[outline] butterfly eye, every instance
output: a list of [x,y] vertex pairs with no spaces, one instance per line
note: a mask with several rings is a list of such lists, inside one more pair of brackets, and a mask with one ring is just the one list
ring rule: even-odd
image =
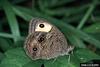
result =
[[39,26],[40,28],[44,28],[46,26],[44,24],[40,24]]

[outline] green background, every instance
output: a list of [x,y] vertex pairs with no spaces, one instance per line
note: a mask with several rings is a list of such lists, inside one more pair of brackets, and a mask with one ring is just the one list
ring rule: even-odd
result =
[[[95,59],[99,59],[100,61],[100,8],[99,10],[100,5],[100,1],[98,0],[57,0],[0,0],[0,67],[79,67],[80,65],[80,63],[88,62]],[[68,43],[76,47],[75,48],[73,51],[73,54],[70,55],[70,61],[67,60],[69,60],[69,56],[64,56],[56,58],[56,61],[55,59],[47,60],[36,60],[34,61],[29,58],[25,53],[24,49],[23,48],[25,39],[28,34],[28,27],[29,23],[32,18],[41,18],[45,19],[60,29],[60,30],[65,36],[68,41]]]

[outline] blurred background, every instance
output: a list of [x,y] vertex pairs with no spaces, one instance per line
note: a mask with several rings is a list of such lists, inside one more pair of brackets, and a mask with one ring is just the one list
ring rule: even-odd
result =
[[[100,8],[100,1],[98,0],[0,0],[0,67],[34,67],[32,66],[39,67],[79,67],[80,63],[89,62],[89,60],[92,64],[94,62],[90,60],[96,60],[100,59]],[[28,34],[28,30],[29,22],[30,22],[32,18],[42,18],[47,20],[51,23],[53,24],[60,29],[60,30],[65,36],[68,41],[68,43],[74,46],[75,46],[75,48],[73,52],[73,54],[71,54],[70,60],[68,63],[68,56],[60,57],[53,63],[53,59],[49,60],[41,60],[33,61],[29,58],[26,55],[23,48],[25,39]]]

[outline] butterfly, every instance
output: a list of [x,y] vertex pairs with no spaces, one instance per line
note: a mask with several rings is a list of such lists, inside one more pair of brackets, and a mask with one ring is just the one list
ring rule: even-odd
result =
[[24,48],[26,53],[32,60],[41,59],[45,59],[47,60],[61,56],[68,55],[71,50],[72,52],[73,48],[71,45],[68,45],[67,41],[64,35],[57,27],[50,23],[46,20],[38,18],[34,18],[30,21],[29,26],[29,32],[27,37],[25,41]]

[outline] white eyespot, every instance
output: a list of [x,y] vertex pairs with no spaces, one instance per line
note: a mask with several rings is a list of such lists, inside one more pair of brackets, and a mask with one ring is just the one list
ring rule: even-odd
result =
[[53,26],[49,24],[44,22],[45,23],[39,23],[36,27],[35,31],[48,32],[51,30],[52,27]]

